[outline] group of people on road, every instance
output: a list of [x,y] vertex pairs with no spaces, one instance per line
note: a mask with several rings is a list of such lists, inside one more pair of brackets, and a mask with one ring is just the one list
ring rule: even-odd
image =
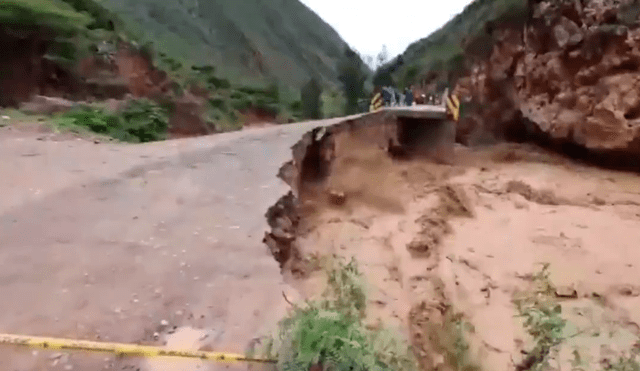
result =
[[413,86],[405,88],[403,92],[393,86],[376,86],[374,89],[373,95],[369,102],[363,101],[360,108],[359,107],[360,112],[366,112],[368,103],[369,107],[369,111],[374,111],[384,107],[407,107],[415,105],[439,105],[443,104],[441,96],[433,93],[429,93],[422,88]]
[[412,89],[408,88],[404,88],[404,92],[400,92],[400,90],[394,87],[387,86],[382,88],[382,97],[384,101],[384,106],[412,106],[414,103],[414,98],[413,94]]

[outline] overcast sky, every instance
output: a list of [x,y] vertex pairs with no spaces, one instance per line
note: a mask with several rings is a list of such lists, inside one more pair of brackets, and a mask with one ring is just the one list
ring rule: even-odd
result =
[[326,0],[300,0],[314,11],[337,31],[348,44],[363,55],[370,55],[374,57],[381,51],[383,43],[387,47],[390,59],[404,51],[409,44],[427,36],[463,10],[463,8],[473,0]]

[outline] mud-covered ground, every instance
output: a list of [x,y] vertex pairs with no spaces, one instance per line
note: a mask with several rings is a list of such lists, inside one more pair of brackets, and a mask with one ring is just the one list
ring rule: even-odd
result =
[[[526,334],[513,303],[515,293],[531,290],[532,275],[541,269],[539,263],[548,263],[555,291],[552,298],[562,305],[562,317],[566,320],[559,355],[553,357],[567,369],[576,356],[591,369],[603,368],[635,343],[640,335],[640,283],[640,250],[636,249],[640,236],[640,199],[637,175],[594,168],[530,146],[507,144],[481,149],[457,148],[453,165],[442,165],[416,160],[393,161],[383,150],[354,142],[350,155],[343,155],[334,162],[326,186],[335,195],[345,194],[344,204],[330,203],[324,193],[305,192],[300,201],[304,206],[297,240],[304,256],[331,254],[356,257],[366,272],[371,291],[368,317],[371,327],[381,323],[398,328],[409,338],[417,350],[422,369],[451,369],[476,364],[488,370],[514,370],[527,359],[526,351],[533,347],[533,339]],[[288,277],[306,295],[315,295],[321,287],[321,273],[317,272],[303,279]],[[467,358],[462,360],[464,344],[468,345]],[[457,351],[457,365],[451,365]]]

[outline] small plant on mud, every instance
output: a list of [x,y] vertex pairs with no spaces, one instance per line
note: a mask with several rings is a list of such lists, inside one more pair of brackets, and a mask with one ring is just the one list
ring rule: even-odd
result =
[[352,258],[350,262],[345,264],[340,260],[330,260],[327,268],[328,282],[327,288],[323,296],[329,299],[322,302],[324,309],[339,311],[347,316],[354,318],[362,318],[365,314],[367,297],[363,280],[362,275],[358,268],[356,260]]
[[603,365],[602,370],[621,371],[640,371],[640,340],[639,338],[629,351],[618,356],[618,358],[613,362],[610,361]]
[[454,367],[455,370],[466,371],[478,371],[480,368],[474,362],[470,355],[469,351],[470,347],[465,337],[467,332],[473,331],[473,326],[469,323],[464,321],[462,314],[455,314],[450,324],[453,328],[450,330],[454,333],[452,345],[453,350],[451,353],[452,356],[450,362]]
[[267,342],[264,352],[267,357],[277,359],[277,370],[284,371],[333,370],[337,371],[346,370],[369,371],[380,370],[415,370],[415,363],[406,345],[387,330],[370,331],[362,322],[366,308],[366,294],[361,274],[354,259],[345,264],[341,259],[332,259],[327,271],[328,275],[328,286],[321,299],[316,301],[307,301],[303,307],[294,306],[292,313],[280,322],[278,334]]
[[528,292],[517,295],[514,301],[520,317],[525,319],[524,325],[528,333],[534,338],[535,346],[528,352],[528,356],[517,366],[515,370],[543,370],[549,368],[549,360],[557,350],[557,346],[564,340],[562,336],[566,321],[561,317],[562,307],[554,299],[555,289],[549,278],[549,264],[545,263],[540,271],[531,276],[534,287],[533,291]]
[[616,362],[606,366],[603,370],[622,371],[640,371],[640,362],[638,359],[639,354],[636,350],[627,355],[620,356]]

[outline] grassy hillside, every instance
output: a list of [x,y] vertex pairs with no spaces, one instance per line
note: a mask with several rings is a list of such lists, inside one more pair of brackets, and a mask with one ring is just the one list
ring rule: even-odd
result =
[[439,29],[430,35],[411,44],[402,55],[405,63],[395,76],[402,85],[413,82],[430,71],[441,72],[443,76],[454,74],[464,69],[466,61],[463,55],[463,47],[468,50],[473,49],[474,54],[478,55],[490,52],[492,45],[491,39],[485,32],[485,28],[489,22],[497,24],[507,22],[524,20],[526,5],[526,0],[475,0],[461,12]]
[[[347,59],[347,46],[335,31],[298,0],[18,0],[8,3],[0,3],[0,30],[31,30],[47,40],[44,58],[73,71],[80,61],[89,56],[103,56],[104,50],[111,50],[121,41],[125,41],[144,55],[152,56],[153,64],[166,72],[175,85],[172,91],[178,95],[195,86],[209,96],[202,119],[210,126],[223,131],[241,128],[248,112],[268,116],[279,122],[302,120],[306,118],[302,110],[300,88],[313,77],[322,85],[321,112],[326,116],[344,115],[346,109],[343,79],[353,71],[347,67],[363,65],[360,57]],[[108,120],[129,124],[127,120],[105,117],[100,113],[83,111],[66,121],[94,123],[90,130],[102,130]],[[365,76],[371,72],[366,67],[358,76]]]
[[92,54],[91,46],[104,41],[112,41],[122,38],[130,40],[133,36],[118,16],[112,13],[93,0],[12,0],[8,2],[0,2],[0,31],[11,35],[17,31],[23,34],[38,34],[40,39],[47,40],[47,49],[45,57],[54,59],[61,65],[71,66],[80,59]]
[[[234,82],[277,80],[286,85],[299,87],[316,74],[323,82],[338,83],[336,65],[346,44],[335,31],[313,12],[297,0],[98,0],[102,5],[120,15],[139,37],[143,41],[153,43],[156,50],[165,52],[169,56],[185,64],[208,64],[216,66],[218,72]],[[262,62],[262,72],[259,65],[260,55]]]
[[4,4],[0,8],[0,24],[12,26],[18,25],[47,27],[56,30],[73,31],[90,23],[90,18],[76,11],[69,5],[60,1],[42,0],[13,0]]

